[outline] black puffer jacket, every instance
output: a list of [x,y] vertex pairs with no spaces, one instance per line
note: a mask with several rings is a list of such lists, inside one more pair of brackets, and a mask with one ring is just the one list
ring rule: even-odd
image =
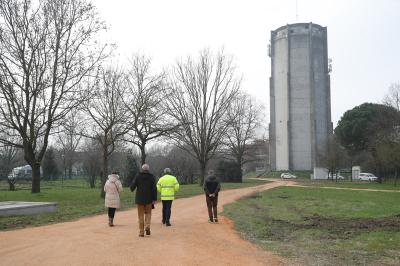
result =
[[149,204],[157,200],[157,191],[155,178],[152,174],[147,171],[143,171],[137,175],[130,186],[131,191],[133,191],[137,188],[135,200],[137,205],[138,204]]
[[212,176],[208,176],[204,182],[204,186],[203,187],[206,194],[206,195],[215,194],[217,195],[220,190],[220,183],[218,179],[213,175]]

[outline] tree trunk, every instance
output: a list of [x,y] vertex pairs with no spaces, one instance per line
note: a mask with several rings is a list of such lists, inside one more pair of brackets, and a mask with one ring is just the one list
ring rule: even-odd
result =
[[381,165],[377,164],[377,170],[376,170],[378,177],[378,183],[382,184],[383,182],[383,178],[381,172],[380,166]]
[[141,146],[140,145],[141,157],[141,164],[140,169],[142,165],[145,164],[146,155],[145,148],[145,144]]
[[202,186],[203,186],[204,181],[206,173],[206,163],[202,162],[200,162],[200,174],[199,185]]
[[41,166],[39,162],[35,162],[31,165],[32,169],[32,188],[31,192],[34,193],[40,193],[40,166]]
[[350,182],[353,182],[353,168],[352,170],[353,164],[353,157],[352,156],[354,155],[349,155],[351,156],[350,161],[350,167],[351,173],[350,178]]
[[89,179],[89,182],[90,188],[95,188],[95,182],[96,178],[94,174],[93,177],[92,175]]
[[71,179],[72,179],[72,165],[71,163],[68,167],[68,178]]
[[241,156],[239,157],[237,162],[240,169],[240,179],[238,180],[241,184],[243,181],[243,173],[242,169],[243,163],[243,156]]
[[101,183],[101,188],[100,186],[101,192],[101,198],[105,198],[104,186],[106,182],[108,173],[108,157],[107,150],[106,148],[103,152],[103,164],[102,168]]
[[376,150],[376,148],[372,148],[371,152],[375,165],[375,174],[377,174],[378,178],[378,183],[382,184],[382,177],[380,173],[380,165],[378,157]]
[[395,182],[394,186],[397,186],[398,173],[398,169],[399,168],[395,167]]
[[16,179],[11,180],[7,178],[7,179],[9,186],[9,191],[15,191],[15,187]]

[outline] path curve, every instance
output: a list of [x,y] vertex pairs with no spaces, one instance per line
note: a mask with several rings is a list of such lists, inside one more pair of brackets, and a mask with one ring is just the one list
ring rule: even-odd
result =
[[[0,265],[156,265],[280,265],[284,262],[280,257],[265,251],[242,239],[234,229],[231,221],[224,217],[220,217],[220,224],[209,224],[204,195],[175,200],[172,207],[171,227],[161,226],[161,204],[157,203],[152,218],[152,233],[150,237],[138,238],[137,208],[125,211],[117,212],[115,220],[116,227],[108,227],[106,214],[80,219],[75,221],[12,231],[0,232]],[[219,199],[220,206],[234,201],[244,196],[257,192],[279,186],[288,185],[286,181],[274,181],[274,182],[254,187],[240,189],[221,191]]]

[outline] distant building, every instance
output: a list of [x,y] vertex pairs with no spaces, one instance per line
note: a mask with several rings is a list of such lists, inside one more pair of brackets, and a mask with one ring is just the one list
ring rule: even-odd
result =
[[270,170],[269,159],[269,141],[266,139],[257,139],[247,145],[246,149],[247,147],[248,152],[244,159],[249,161],[244,164],[242,168],[244,174],[255,171],[258,174],[263,173]]
[[[21,166],[13,168],[11,172],[8,176],[9,179],[18,179],[31,180],[32,178],[32,169],[30,165],[23,165],[25,166]],[[41,170],[40,168],[40,172],[41,174]]]
[[327,28],[311,23],[298,23],[281,27],[271,32],[271,41],[269,54],[271,58],[270,101],[270,123],[269,127],[270,139],[270,162],[272,170],[310,170],[319,165],[319,158],[326,150],[328,138],[332,133],[330,89],[330,68],[328,59],[327,36]]

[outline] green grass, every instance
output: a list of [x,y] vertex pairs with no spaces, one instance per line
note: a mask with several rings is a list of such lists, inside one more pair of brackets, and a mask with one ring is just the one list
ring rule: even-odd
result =
[[[385,180],[383,183],[364,181],[355,180],[351,182],[350,180],[338,180],[337,182],[334,180],[311,180],[310,177],[311,171],[289,171],[292,174],[296,175],[298,179],[292,180],[297,182],[301,185],[313,186],[320,187],[328,187],[351,188],[371,189],[386,190],[400,190],[400,179],[396,184],[394,179]],[[259,177],[266,178],[280,178],[281,173],[288,172],[288,171],[275,171],[271,172]],[[255,173],[250,173],[245,176],[251,178],[256,177]]]
[[289,258],[292,264],[319,265],[398,265],[400,261],[400,193],[334,190],[313,188],[279,187],[243,199],[224,208],[224,214],[234,220],[236,228],[248,239],[267,249]]
[[[59,188],[63,187],[64,188],[90,188],[88,182],[84,180],[86,179],[79,177],[81,178],[77,178],[61,180],[47,181],[41,180],[41,189]],[[15,186],[17,191],[18,190],[31,190],[31,181],[22,180],[18,180],[18,181]],[[0,191],[7,191],[9,188],[7,181],[3,179],[4,180],[0,180]],[[98,179],[96,183],[97,186],[100,186],[100,180]]]
[[362,181],[355,181],[351,182],[347,180],[338,180],[338,182],[337,182],[330,180],[300,180],[300,185],[314,186],[319,187],[328,187],[351,188],[369,189],[386,190],[396,190],[400,191],[400,183],[396,185],[394,181],[392,180],[387,181],[381,184],[376,182]]
[[[72,220],[86,216],[103,213],[105,213],[104,200],[100,198],[100,188],[90,189],[85,181],[81,179],[64,180],[64,187],[61,189],[61,181],[42,182],[41,193],[35,194],[30,193],[30,188],[27,184],[23,186],[17,187],[17,191],[0,191],[0,201],[13,201],[58,202],[58,208],[56,212],[50,213],[26,216],[22,216],[0,217],[0,230],[6,230],[46,224],[55,223]],[[177,198],[188,197],[204,193],[202,189],[198,184],[192,184],[190,185],[181,185],[181,189],[177,194]],[[134,207],[134,193],[130,192],[129,188],[125,188],[121,195],[121,202],[122,210]],[[222,189],[229,189],[253,186],[265,183],[265,181],[253,180],[246,180],[242,183],[222,183]]]

